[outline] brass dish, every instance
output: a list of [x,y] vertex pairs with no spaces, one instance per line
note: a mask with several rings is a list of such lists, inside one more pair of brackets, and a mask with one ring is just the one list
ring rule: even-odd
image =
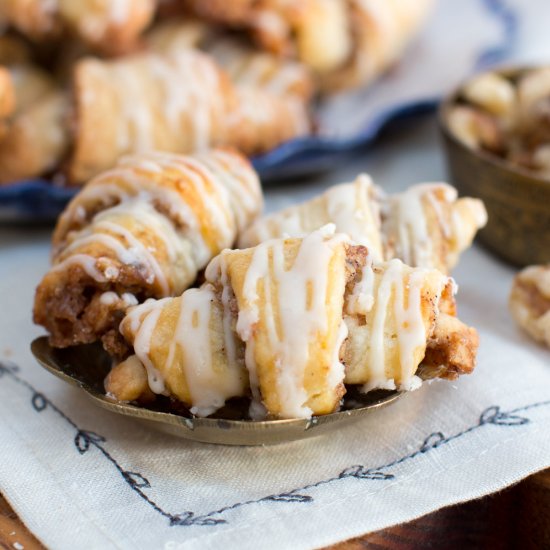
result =
[[191,440],[216,444],[237,445],[267,445],[302,439],[323,434],[336,427],[356,421],[372,412],[397,400],[403,393],[395,391],[375,391],[367,394],[351,391],[346,395],[341,411],[308,419],[272,420],[260,421],[242,420],[244,404],[237,401],[217,412],[216,417],[201,418],[195,417],[186,410],[179,410],[175,414],[173,405],[165,398],[151,408],[113,401],[104,395],[103,381],[110,368],[110,359],[101,347],[94,345],[80,346],[64,349],[51,348],[46,337],[39,337],[32,342],[31,351],[40,364],[52,374],[74,386],[81,388],[94,403],[115,413],[136,418],[164,432]]
[[[443,137],[447,163],[451,181],[463,195],[478,197],[484,201],[489,217],[487,225],[479,232],[479,239],[489,248],[505,260],[519,266],[550,262],[550,182],[495,155],[479,150],[473,150],[459,141],[447,127],[448,111],[459,98],[463,84],[441,103],[438,113],[438,122]],[[534,67],[518,67],[491,71],[511,79],[521,72]]]

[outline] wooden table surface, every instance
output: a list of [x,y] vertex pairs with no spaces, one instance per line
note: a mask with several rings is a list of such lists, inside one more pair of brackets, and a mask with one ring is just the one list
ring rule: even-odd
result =
[[[329,550],[362,550],[366,549],[417,550],[429,548],[443,549],[448,548],[469,549],[512,550],[518,548],[525,550],[550,549],[550,469],[527,479],[513,487],[482,499],[443,509],[406,524],[373,533],[332,546]],[[44,548],[21,522],[4,498],[0,494],[0,548],[14,550],[36,550]]]

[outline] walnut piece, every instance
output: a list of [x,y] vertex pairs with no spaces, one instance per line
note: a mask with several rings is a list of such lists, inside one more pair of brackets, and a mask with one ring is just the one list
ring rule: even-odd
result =
[[512,315],[518,324],[534,339],[550,347],[550,264],[546,265],[530,266],[523,270],[515,277],[510,295],[509,304]]

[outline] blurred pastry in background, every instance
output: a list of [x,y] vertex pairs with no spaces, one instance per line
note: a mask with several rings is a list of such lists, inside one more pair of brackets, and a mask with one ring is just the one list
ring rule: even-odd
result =
[[305,101],[311,100],[315,91],[313,78],[310,70],[304,64],[254,48],[244,37],[226,33],[219,28],[197,20],[180,17],[161,22],[152,28],[145,38],[145,44],[150,50],[161,53],[191,49],[199,49],[211,55],[214,59],[227,74],[236,86],[254,87],[281,96],[296,96]]
[[290,2],[283,0],[264,0],[260,2],[249,0],[230,2],[223,0],[182,0],[183,4],[197,16],[229,28],[246,31],[260,47],[277,54],[297,59],[312,69],[318,77],[321,88],[325,91],[334,91],[352,88],[369,83],[397,60],[413,35],[417,33],[431,11],[434,0],[301,0]]
[[361,174],[354,182],[333,186],[321,195],[306,202],[263,217],[254,222],[240,237],[239,243],[241,247],[252,246],[271,238],[279,238],[285,235],[300,237],[328,223],[334,223],[338,232],[347,233],[355,243],[367,246],[372,256],[382,260],[398,258],[410,266],[432,268],[448,273],[457,263],[461,253],[470,246],[478,230],[484,226],[488,217],[481,200],[467,197],[458,199],[456,190],[449,185],[441,183],[415,185],[400,193],[392,195],[385,194],[382,189],[375,186],[367,175]]
[[2,103],[0,117],[0,183],[15,181],[50,173],[59,165],[68,148],[69,138],[66,122],[69,108],[67,95],[57,81],[47,72],[33,62],[30,51],[24,42],[12,37],[5,36],[0,39],[0,64]]
[[190,153],[218,145],[232,145],[248,155],[265,151],[289,139],[309,133],[311,127],[307,104],[293,97],[280,96],[252,87],[236,87],[210,56],[197,50],[169,48],[165,54],[146,52],[110,61],[87,57],[76,64],[74,78],[73,146],[68,165],[69,180],[74,183],[81,183],[115,164],[118,158],[125,154],[161,150],[182,153]]
[[51,346],[62,347],[101,340],[105,348],[115,355],[124,354],[125,348],[118,332],[118,326],[127,308],[148,299],[179,295],[194,282],[199,271],[218,253],[234,244],[238,235],[260,212],[263,204],[261,190],[256,173],[242,155],[228,150],[215,150],[189,157],[165,153],[151,153],[122,158],[116,167],[91,180],[69,204],[59,219],[52,240],[52,267],[37,288],[34,310],[34,321],[49,330]]
[[7,23],[12,25],[25,36],[40,43],[47,41],[65,40],[68,35],[74,35],[95,49],[106,54],[118,54],[126,52],[134,48],[141,34],[154,18],[157,0],[6,0],[2,0],[4,17]]
[[509,302],[510,310],[517,324],[525,330],[532,338],[550,348],[550,264],[544,265],[530,266],[524,269],[515,277],[511,291]]
[[302,0],[291,3],[279,0],[229,2],[173,0],[158,3],[154,0],[0,0],[0,17],[5,29],[0,39],[0,184],[44,177],[59,184],[79,185],[114,165],[122,155],[158,150],[187,154],[215,146],[234,146],[249,156],[265,153],[288,141],[315,133],[311,112],[315,99],[327,90],[348,88],[368,83],[396,59],[429,10],[432,0],[368,0]]

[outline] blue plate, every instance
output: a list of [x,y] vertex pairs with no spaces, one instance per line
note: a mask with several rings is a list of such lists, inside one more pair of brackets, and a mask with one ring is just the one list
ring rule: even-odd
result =
[[[462,78],[475,71],[483,69],[509,58],[514,52],[517,30],[521,18],[529,15],[505,0],[440,0],[435,13],[422,36],[411,46],[400,62],[375,84],[365,89],[335,96],[318,105],[315,112],[319,122],[319,134],[289,141],[269,152],[252,160],[264,183],[315,174],[333,167],[354,150],[369,146],[388,122],[411,114],[432,110],[440,98]],[[0,222],[45,222],[54,220],[77,189],[58,187],[45,180],[37,179],[0,186]],[[468,29],[468,40],[464,41],[464,32],[451,33],[448,29]]]

